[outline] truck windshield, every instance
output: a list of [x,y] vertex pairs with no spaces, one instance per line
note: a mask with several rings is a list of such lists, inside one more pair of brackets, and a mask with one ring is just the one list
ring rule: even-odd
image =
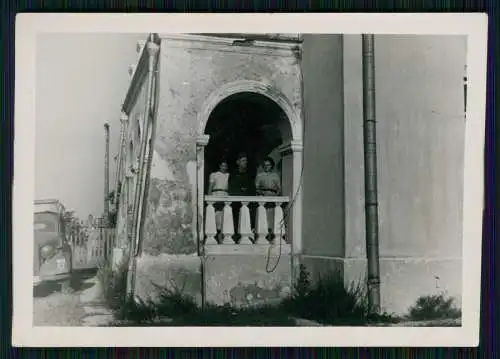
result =
[[54,232],[58,231],[58,223],[59,217],[56,213],[44,212],[42,213],[35,213],[34,218],[34,228],[36,232]]

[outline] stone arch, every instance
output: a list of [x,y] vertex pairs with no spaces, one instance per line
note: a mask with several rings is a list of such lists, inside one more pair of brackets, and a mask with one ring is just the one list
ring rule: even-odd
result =
[[292,141],[302,141],[302,123],[301,114],[294,108],[285,95],[269,84],[264,82],[249,80],[239,80],[223,85],[210,94],[202,106],[201,110],[198,114],[198,133],[200,136],[204,135],[206,126],[211,114],[220,102],[234,94],[248,92],[259,94],[264,96],[276,103],[282,109],[286,116],[290,126],[292,135]]

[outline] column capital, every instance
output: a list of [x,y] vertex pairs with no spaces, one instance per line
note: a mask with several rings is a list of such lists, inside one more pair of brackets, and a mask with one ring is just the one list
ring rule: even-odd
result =
[[300,140],[294,140],[290,142],[290,147],[293,152],[301,152],[303,149],[303,142]]
[[302,152],[303,148],[303,144],[301,140],[293,140],[279,147],[279,152],[283,155],[289,154],[295,152]]
[[196,142],[197,147],[204,147],[208,144],[210,137],[210,136],[205,134],[197,137]]

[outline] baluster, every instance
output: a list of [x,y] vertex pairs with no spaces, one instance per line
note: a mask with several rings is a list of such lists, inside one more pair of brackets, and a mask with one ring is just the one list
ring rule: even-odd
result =
[[283,214],[282,203],[277,202],[275,205],[274,212],[274,233],[275,237],[274,242],[278,243],[283,240],[283,238],[285,234],[285,228],[283,218]]
[[246,202],[242,202],[242,206],[240,210],[239,226],[238,231],[241,237],[239,244],[252,244],[251,238],[253,235],[251,228],[250,213],[248,205],[249,203],[247,200]]
[[232,242],[231,241],[234,234],[234,228],[233,215],[230,201],[225,201],[224,204],[223,225],[223,238],[220,243],[221,244]]
[[256,243],[262,239],[262,238],[266,239],[265,238],[268,233],[267,216],[267,214],[265,206],[265,202],[259,202],[258,205],[257,214],[256,239],[254,243]]
[[205,244],[209,245],[213,245],[218,243],[216,237],[217,232],[216,227],[216,217],[215,213],[214,202],[208,201],[207,202],[205,220],[205,233],[206,237]]

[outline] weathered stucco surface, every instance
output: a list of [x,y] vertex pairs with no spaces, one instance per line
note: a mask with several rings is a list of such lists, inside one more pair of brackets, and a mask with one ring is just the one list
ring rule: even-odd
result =
[[143,299],[149,299],[156,300],[159,293],[158,287],[165,288],[174,291],[178,291],[195,299],[197,303],[201,304],[201,292],[202,281],[199,257],[191,255],[167,255],[163,254],[158,256],[142,255],[137,262],[136,295]]
[[[162,38],[159,65],[159,87],[158,108],[150,186],[147,196],[148,203],[143,246],[143,256],[165,254],[192,254],[197,252],[197,239],[196,222],[192,216],[196,216],[196,139],[203,133],[199,132],[199,115],[202,111],[208,97],[223,86],[235,81],[248,80],[257,81],[271,87],[275,91],[281,93],[293,107],[301,107],[299,66],[295,57],[274,56],[249,54],[227,51],[221,52],[213,50],[187,48],[189,42],[181,42]],[[217,302],[220,294],[230,290],[241,282],[245,287],[256,283],[248,283],[249,277],[261,282],[257,287],[248,289],[255,293],[255,298],[272,296],[279,297],[279,292],[275,293],[273,285],[289,281],[290,263],[288,257],[282,257],[278,272],[264,276],[260,272],[260,262],[265,261],[264,255],[258,258],[235,256],[237,257],[211,257],[208,261],[207,271],[217,271],[207,276],[207,298]],[[138,265],[137,292],[148,292],[141,283],[146,283],[149,277],[157,275],[147,266]],[[232,293],[238,303],[242,295]],[[225,281],[219,282],[228,276],[233,279]],[[167,267],[162,267],[161,271],[168,271]],[[194,257],[196,261],[200,262],[200,258]]]
[[[462,288],[462,215],[464,136],[465,127],[462,80],[465,62],[465,37],[453,36],[376,36],[375,51],[378,178],[379,200],[379,239],[382,306],[386,310],[399,313],[405,312],[419,296],[444,292],[455,297],[460,305]],[[366,271],[366,248],[365,243],[362,72],[361,35],[343,35],[344,166],[345,230],[343,240],[346,252],[340,256],[314,253],[303,260],[314,273],[329,267],[343,267],[343,275],[346,283],[364,278]],[[329,88],[317,81],[310,90],[304,78],[304,94]],[[320,236],[325,248],[331,248],[332,234],[323,231]],[[337,70],[324,68],[321,74],[327,78],[338,79]],[[309,239],[304,232],[303,239],[305,248]],[[320,174],[308,171],[307,176],[316,176]],[[325,163],[337,159],[332,155]]]
[[290,259],[288,255],[284,255],[279,258],[275,256],[269,256],[269,262],[266,255],[253,255],[247,254],[233,255],[215,255],[207,256],[205,264],[206,292],[207,302],[221,305],[228,303],[237,306],[256,305],[275,301],[289,294],[291,290]]
[[135,178],[131,178],[126,186],[125,174],[128,173],[131,166],[136,166],[140,150],[140,129],[143,125],[142,121],[145,107],[147,85],[146,81],[142,83],[136,100],[132,109],[128,115],[127,127],[125,133],[125,146],[126,154],[123,159],[122,164],[123,168],[120,180],[122,184],[120,196],[120,203],[119,210],[117,214],[117,236],[119,245],[123,247],[128,245],[126,223],[127,210],[124,199],[128,195],[129,205],[131,205],[134,197],[135,189]]
[[[462,75],[465,62],[465,38],[446,36],[376,36],[376,84],[381,274],[382,307],[386,311],[404,313],[418,296],[445,291],[461,300],[462,206],[464,128]],[[361,37],[357,35],[324,35],[317,37],[304,37],[303,72],[304,79],[305,123],[303,189],[303,262],[315,276],[328,270],[340,272],[346,282],[363,280],[366,270],[365,248]],[[230,50],[219,52],[212,49],[189,48],[189,43],[164,38],[161,46],[159,72],[159,102],[150,187],[147,197],[148,203],[143,255],[139,258],[137,291],[144,294],[152,292],[147,283],[155,276],[174,273],[171,262],[150,255],[196,253],[196,180],[196,140],[199,135],[199,118],[209,97],[223,86],[236,81],[251,80],[268,85],[280,92],[297,111],[301,112],[300,75],[297,60],[293,57],[245,54]],[[205,266],[205,288],[208,301],[221,304],[228,302],[238,305],[256,304],[264,299],[278,298],[290,289],[290,258],[283,255],[275,271],[266,273],[266,255],[207,255]],[[179,257],[175,266],[188,268],[198,279],[201,258],[195,256]],[[193,291],[201,293],[201,287],[192,286]]]
[[294,58],[264,56],[179,47],[181,43],[176,40],[163,39],[161,43],[158,110],[153,160],[156,165],[152,172],[148,200],[148,210],[144,243],[144,251],[153,254],[165,252],[174,253],[194,253],[196,249],[196,238],[194,238],[193,203],[196,199],[194,176],[196,157],[196,139],[200,135],[198,117],[208,96],[224,85],[237,80],[252,80],[270,84],[278,91],[282,92],[290,101],[298,106],[300,102],[298,67]]

